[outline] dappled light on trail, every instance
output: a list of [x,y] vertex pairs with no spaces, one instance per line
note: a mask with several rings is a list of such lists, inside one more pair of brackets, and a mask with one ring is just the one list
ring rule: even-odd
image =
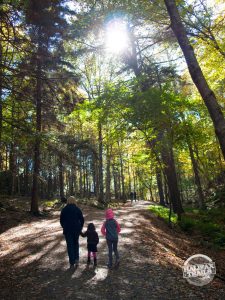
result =
[[[197,299],[202,299],[206,293],[210,296],[216,293],[221,295],[221,285],[215,280],[202,290],[188,284],[182,277],[182,266],[187,257],[197,251],[189,239],[183,234],[174,233],[170,228],[146,209],[150,204],[143,201],[132,204],[128,203],[121,208],[115,209],[115,217],[121,225],[118,248],[121,260],[119,268],[107,269],[108,254],[106,242],[100,231],[104,218],[104,211],[91,207],[81,206],[85,216],[84,230],[89,222],[94,222],[100,238],[97,255],[98,261],[97,267],[86,264],[87,256],[87,242],[85,238],[80,237],[80,262],[78,268],[70,271],[68,260],[65,240],[59,222],[59,211],[45,219],[35,219],[30,223],[19,225],[6,231],[0,235],[1,247],[0,275],[2,279],[1,288],[1,299],[19,299],[25,299],[29,293],[29,299],[144,299],[168,299],[168,290],[175,300],[191,295]],[[12,285],[16,289],[11,289]]]

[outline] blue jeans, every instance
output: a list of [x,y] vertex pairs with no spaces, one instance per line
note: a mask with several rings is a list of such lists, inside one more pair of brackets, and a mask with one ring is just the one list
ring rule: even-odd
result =
[[75,263],[75,261],[79,261],[79,233],[66,233],[65,236],[66,241],[67,245],[67,250],[69,258],[69,263],[72,265],[76,264]]
[[112,266],[112,251],[113,253],[113,250],[116,257],[117,262],[119,259],[119,254],[117,249],[118,241],[118,240],[113,241],[109,240],[107,240],[108,249],[109,253],[108,251],[109,260],[108,265],[111,266]]

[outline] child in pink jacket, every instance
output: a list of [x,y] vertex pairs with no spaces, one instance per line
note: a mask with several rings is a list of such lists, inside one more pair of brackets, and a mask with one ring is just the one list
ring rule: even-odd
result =
[[112,268],[112,261],[113,263],[112,253],[114,250],[114,252],[116,259],[115,265],[118,266],[119,262],[119,254],[117,249],[118,241],[118,233],[121,231],[120,226],[116,220],[114,218],[114,211],[113,213],[112,209],[107,209],[105,213],[106,220],[103,224],[101,230],[102,233],[106,238],[107,243],[108,247],[108,254],[109,258],[108,265],[109,268]]

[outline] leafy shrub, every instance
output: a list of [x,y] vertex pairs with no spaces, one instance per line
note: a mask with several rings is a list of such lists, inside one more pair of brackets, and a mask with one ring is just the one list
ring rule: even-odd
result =
[[183,230],[190,233],[194,231],[196,225],[196,221],[195,220],[185,216],[183,216],[181,220],[180,220],[178,224],[179,224],[179,225],[182,229]]
[[[159,217],[163,218],[164,220],[168,222],[169,218],[169,209],[163,206],[157,205],[153,205],[155,206],[150,206],[149,209],[151,211],[156,215]],[[171,222],[176,223],[177,221],[177,217],[172,211],[171,216]]]
[[[178,221],[176,216],[173,212],[170,219],[176,224],[184,231],[190,234],[196,232],[200,233],[203,238],[216,246],[221,247],[225,247],[225,232],[224,228],[225,218],[225,213],[224,209],[213,208],[207,211],[188,208],[189,209],[185,209],[185,213],[182,217],[180,221]],[[157,216],[162,217],[167,223],[169,216],[169,209],[159,205],[149,206],[149,210]]]

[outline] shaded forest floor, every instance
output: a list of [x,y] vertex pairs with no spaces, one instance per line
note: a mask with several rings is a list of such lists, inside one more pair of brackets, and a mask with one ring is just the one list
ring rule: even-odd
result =
[[141,200],[132,205],[128,203],[124,206],[116,210],[116,217],[120,224],[122,229],[119,242],[119,250],[121,258],[121,263],[118,269],[108,270],[106,266],[107,258],[107,250],[106,243],[100,232],[100,228],[104,219],[104,211],[94,208],[85,206],[81,207],[85,217],[85,227],[89,221],[95,222],[100,238],[100,243],[98,249],[98,267],[94,269],[92,265],[88,268],[86,264],[86,239],[80,237],[80,266],[74,271],[69,270],[68,261],[65,242],[59,222],[59,210],[52,211],[50,215],[40,218],[36,218],[14,211],[2,214],[0,218],[1,231],[0,240],[0,299],[107,299],[225,299],[225,283],[216,277],[209,285],[198,287],[189,284],[182,276],[182,267],[185,260],[193,254],[201,253],[210,256],[216,262],[217,270],[221,276],[225,277],[224,250],[216,250],[200,247],[197,240],[190,238],[182,232],[168,227],[164,222],[153,215],[147,208],[150,204]]

